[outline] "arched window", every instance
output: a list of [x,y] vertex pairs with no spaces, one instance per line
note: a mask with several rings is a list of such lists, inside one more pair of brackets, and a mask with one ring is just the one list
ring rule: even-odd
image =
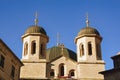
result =
[[40,55],[43,56],[44,56],[44,51],[43,53],[44,49],[43,46],[44,48],[43,44],[41,44],[40,51]]
[[84,45],[82,44],[80,44],[80,57],[84,55]]
[[70,70],[69,74],[70,78],[71,76],[75,76],[74,70]]
[[59,72],[60,76],[64,76],[64,64],[63,63],[59,65]]
[[54,70],[51,70],[50,73],[50,77],[54,77],[55,73],[54,75]]
[[36,42],[34,41],[32,41],[31,50],[32,50],[31,53],[34,54],[36,53]]
[[88,42],[88,55],[92,55],[92,46],[91,42]]
[[28,53],[28,43],[26,42],[24,46],[24,55],[25,57]]
[[96,44],[97,54],[97,60],[101,60],[101,48],[99,43]]

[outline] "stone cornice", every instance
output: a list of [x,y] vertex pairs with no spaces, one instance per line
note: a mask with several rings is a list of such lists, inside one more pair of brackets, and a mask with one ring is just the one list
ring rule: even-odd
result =
[[80,36],[77,36],[74,41],[76,45],[78,39],[84,37],[95,37],[101,40],[102,42],[102,37],[98,35],[94,34],[84,34]]
[[24,38],[31,35],[32,36],[41,36],[45,38],[47,38],[47,42],[49,42],[49,37],[43,34],[39,33],[26,33],[28,34],[24,34],[22,37],[22,41],[23,39]]
[[78,64],[105,64],[105,62],[103,61],[97,61],[93,62],[81,61],[82,62],[78,62]]

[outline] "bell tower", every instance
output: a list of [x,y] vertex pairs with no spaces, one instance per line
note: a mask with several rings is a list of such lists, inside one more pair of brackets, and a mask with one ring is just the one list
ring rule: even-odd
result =
[[48,38],[46,31],[40,26],[38,26],[38,15],[36,12],[35,25],[30,26],[25,32],[26,33],[22,36],[23,46],[22,59],[21,59],[24,65],[21,69],[21,71],[20,76],[21,80],[28,79],[42,79],[40,78],[45,79],[46,77],[46,63],[47,65],[46,56],[46,46],[49,40],[49,36]]
[[103,76],[97,73],[99,73],[99,72],[104,70],[104,64],[105,64],[103,60],[102,61],[101,45],[102,37],[101,37],[99,32],[94,28],[90,27],[89,25],[88,14],[86,17],[86,27],[80,30],[80,31],[75,39],[75,42],[77,50],[77,54],[78,70],[78,78],[81,80],[85,80],[83,79],[88,80],[98,80],[102,79],[103,80]]

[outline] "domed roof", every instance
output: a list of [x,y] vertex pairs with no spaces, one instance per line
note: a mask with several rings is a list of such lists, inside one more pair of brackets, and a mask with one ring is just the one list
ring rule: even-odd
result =
[[52,61],[62,56],[64,56],[73,60],[76,61],[77,57],[76,59],[76,53],[71,50],[64,47],[59,46],[55,46],[53,47],[48,49],[47,52],[47,59],[48,61]]
[[78,36],[80,36],[86,34],[95,34],[100,36],[100,34],[97,30],[97,29],[90,27],[86,27],[82,29],[81,29],[79,33],[78,32]]
[[33,25],[34,26],[30,26],[25,32],[25,34],[30,33],[41,33],[45,35],[47,35],[46,32],[41,26]]

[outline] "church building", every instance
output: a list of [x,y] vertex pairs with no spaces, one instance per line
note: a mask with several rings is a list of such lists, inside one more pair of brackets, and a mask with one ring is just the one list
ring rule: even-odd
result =
[[102,60],[101,45],[102,38],[98,30],[90,26],[89,25],[88,15],[86,18],[86,26],[78,32],[78,35],[76,36],[74,41],[76,45],[76,52],[72,51],[72,50],[65,47],[64,44],[59,44],[50,48],[47,48],[47,43],[48,43],[50,38],[49,37],[43,27],[39,26],[38,23],[38,19],[36,15],[35,21],[35,25],[29,26],[27,30],[25,32],[22,37],[23,47],[22,53],[22,57],[21,61],[23,62],[24,66],[21,67],[20,76],[20,80],[51,80],[49,79],[55,80],[64,79],[83,80],[102,80],[104,79],[102,74],[99,74],[99,72],[104,71],[105,62]]

